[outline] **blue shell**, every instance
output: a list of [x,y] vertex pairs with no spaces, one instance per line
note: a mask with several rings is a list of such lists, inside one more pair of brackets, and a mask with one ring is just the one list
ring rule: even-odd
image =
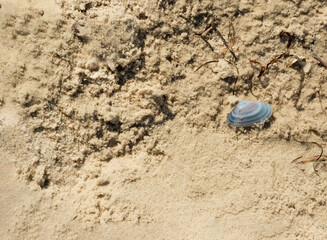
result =
[[263,102],[251,101],[240,101],[234,108],[228,116],[227,119],[228,124],[232,126],[239,127],[247,127],[256,125],[264,122],[270,118],[272,114],[272,107],[268,104]]

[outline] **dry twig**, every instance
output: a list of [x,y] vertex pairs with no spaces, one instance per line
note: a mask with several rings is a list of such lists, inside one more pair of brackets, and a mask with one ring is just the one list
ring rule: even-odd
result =
[[[236,41],[236,36],[234,27],[231,21],[229,24],[228,43],[222,35],[217,28],[215,21],[215,19],[213,18],[202,32],[196,33],[195,34],[195,35],[200,36],[203,41],[209,46],[212,51],[214,51],[213,47],[211,45],[204,37],[204,35],[205,35],[212,30],[216,32],[223,42],[225,46],[230,52],[233,56],[236,61],[238,59],[232,49]],[[196,72],[197,71],[204,66],[208,64],[218,62],[218,60],[211,60],[200,65],[195,71]],[[235,89],[238,77],[237,77],[235,81],[234,80],[233,92],[233,96],[235,93]],[[237,71],[238,74],[239,72],[239,71],[236,65],[232,64],[233,65],[234,65]]]
[[318,61],[326,68],[327,68],[327,62],[325,61],[316,54],[315,52],[311,51],[313,57]]
[[269,66],[273,64],[283,57],[285,57],[285,58],[289,56],[289,54],[285,53],[283,53],[273,59],[269,62],[268,62],[266,66],[264,66],[259,62],[255,60],[250,60],[250,63],[259,64],[260,66],[260,71],[258,77],[259,79],[262,76],[269,67]]
[[[327,156],[322,154],[324,151],[322,146],[316,142],[312,142],[300,141],[295,138],[294,139],[294,140],[302,144],[314,144],[318,146],[321,150],[320,154],[316,157],[311,158],[299,161],[301,163],[302,163],[313,161],[317,161],[321,160],[323,161],[325,160]],[[293,162],[301,158],[302,158],[302,156],[292,161]]]
[[216,31],[216,32],[223,42],[226,48],[228,49],[235,59],[236,60],[238,60],[237,56],[235,54],[232,49],[227,43],[226,41],[222,35],[216,27],[215,27],[212,29]]
[[213,52],[214,51],[213,47],[211,45],[204,37],[208,32],[212,30],[216,32],[223,42],[226,48],[228,49],[235,59],[235,60],[239,60],[238,59],[233,50],[232,47],[235,43],[235,38],[236,40],[235,34],[235,30],[231,22],[230,21],[229,30],[229,36],[231,41],[232,39],[232,42],[227,43],[227,42],[223,36],[217,28],[216,23],[214,18],[212,18],[209,23],[206,27],[205,30],[199,33],[194,33],[197,35],[201,37],[201,39],[203,39],[210,48]]
[[304,76],[305,76],[303,68],[303,64],[301,60],[298,56],[294,55],[290,55],[290,56],[294,56],[298,61],[299,65],[299,69],[296,70],[299,71],[301,75],[299,87],[298,88],[292,96],[291,98],[294,100],[295,100],[295,106],[297,106],[298,101],[299,101],[303,85],[304,80]]
[[286,46],[288,50],[289,47],[290,48],[291,45],[293,41],[293,37],[289,32],[283,31],[279,34],[280,38],[281,38],[286,35],[287,37],[288,35],[288,41]]
[[230,20],[229,26],[228,41],[229,46],[231,49],[234,45],[236,41],[236,36],[235,29],[231,21]]
[[322,94],[322,79],[321,77],[320,81],[318,95],[320,104],[322,111],[326,116],[327,114],[324,108],[323,107],[321,96]]
[[324,155],[320,157],[318,156],[317,156],[307,159],[299,161],[297,162],[299,163],[303,163],[316,161],[320,160],[318,161],[327,161],[327,155]]
[[[283,53],[274,58],[269,62],[268,62],[266,66],[264,66],[259,62],[255,60],[250,60],[250,64],[251,63],[259,64],[260,66],[260,71],[258,77],[259,79],[262,76],[269,67],[269,66],[273,64],[283,57],[285,58],[289,56],[291,56],[286,52]],[[293,40],[293,37],[289,32],[283,31],[278,35],[282,38],[284,35],[288,36],[288,41],[286,47],[287,49],[290,48],[291,45]]]
[[197,71],[204,66],[211,63],[216,63],[219,61],[215,60],[211,60],[211,61],[206,62],[199,66],[195,71],[196,72]]

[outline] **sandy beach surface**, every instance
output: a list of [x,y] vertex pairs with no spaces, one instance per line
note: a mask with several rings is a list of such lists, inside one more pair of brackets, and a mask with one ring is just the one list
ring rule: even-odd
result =
[[[282,1],[266,0],[222,0],[218,1],[172,0],[0,0],[0,239],[243,239],[327,239],[327,123],[327,39],[327,2],[323,0]],[[263,127],[243,129],[228,127],[226,117],[238,101],[265,101],[273,107],[273,118]]]

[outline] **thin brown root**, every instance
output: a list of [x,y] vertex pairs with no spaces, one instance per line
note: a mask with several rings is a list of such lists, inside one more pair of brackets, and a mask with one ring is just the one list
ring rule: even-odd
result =
[[293,37],[289,32],[283,31],[279,34],[280,38],[281,38],[286,35],[288,38],[287,47],[286,45],[287,49],[290,48],[291,45],[293,41]]
[[251,65],[252,64],[256,64],[260,65],[260,71],[258,77],[259,78],[262,76],[266,68],[259,62],[255,60],[250,60]]
[[216,27],[212,28],[214,29],[223,42],[226,48],[228,49],[235,59],[236,60],[238,60],[237,56],[235,54],[232,49],[231,49],[226,41],[222,35]]
[[206,65],[212,63],[216,63],[219,61],[215,60],[211,60],[213,61],[209,61],[204,63],[198,67],[195,71],[196,72],[201,68]]
[[250,63],[255,64],[261,65],[260,66],[260,71],[258,75],[258,78],[260,78],[265,72],[269,67],[270,66],[276,62],[283,57],[285,57],[285,58],[289,56],[289,54],[287,53],[283,53],[278,56],[274,58],[269,62],[268,62],[266,66],[264,66],[259,62],[255,60],[250,60]]
[[[238,59],[233,50],[230,43],[229,45],[223,36],[217,28],[217,26],[216,22],[214,18],[212,18],[209,23],[207,27],[208,28],[209,28],[215,31],[216,32],[223,42],[223,43],[227,49],[228,49],[235,59],[235,60],[239,60]],[[233,31],[232,36],[236,37],[235,36],[235,30],[233,26],[229,28],[233,28],[230,30]]]
[[254,94],[252,89],[251,87],[250,92],[254,97],[259,98],[259,96]]
[[[255,60],[250,60],[250,63],[253,64],[258,64],[260,67],[260,71],[258,75],[258,79],[260,79],[260,78],[265,72],[269,67],[270,66],[276,62],[283,57],[285,58],[289,56],[289,54],[285,52],[286,53],[283,53],[273,59],[269,62],[268,62],[266,66],[264,66],[259,62]],[[255,95],[252,91],[252,85],[251,83],[250,91],[253,96],[257,97],[259,97]]]
[[287,58],[286,57],[289,55],[286,53],[282,53],[282,54],[273,59],[266,65],[266,69],[264,70],[267,70],[269,66],[273,64],[283,57]]
[[197,35],[204,35],[202,34],[206,35],[212,28],[211,24],[208,24],[202,32],[193,32]]
[[214,51],[214,48],[212,46],[204,37],[208,32],[212,30],[212,28],[210,24],[208,24],[205,29],[201,32],[199,33],[195,32],[194,31],[195,35],[200,36],[203,41],[207,44],[212,51]]
[[318,95],[321,108],[322,111],[326,116],[327,114],[324,108],[323,107],[321,96],[322,94],[322,77],[320,80]]
[[304,156],[300,156],[296,158],[291,161],[292,163],[295,162],[303,157]]
[[254,97],[258,98],[258,96],[254,94],[252,88],[253,90],[253,83],[252,78],[253,80],[253,74],[252,74],[248,76],[248,80],[247,80],[250,92]]
[[300,163],[304,163],[318,161],[318,160],[321,161],[327,161],[327,155],[325,155],[320,157],[318,156],[307,159],[299,161],[297,162]]
[[[281,54],[274,58],[265,65],[267,66],[264,66],[259,62],[255,60],[250,60],[251,63],[259,64],[260,66],[260,71],[258,75],[258,79],[259,78],[266,72],[271,65],[275,63],[279,60],[284,57],[285,58],[291,56],[287,53],[289,52],[285,52]],[[293,37],[289,32],[283,31],[278,35],[282,38],[284,35],[288,36],[287,49],[290,48],[291,45],[293,40]]]
[[303,69],[303,64],[301,60],[298,56],[294,55],[290,55],[290,56],[294,56],[298,61],[300,65],[300,69],[298,71],[300,72],[301,76],[300,83],[298,88],[292,96],[291,98],[294,100],[295,100],[295,104],[293,105],[297,106],[298,101],[299,101],[303,85],[304,77],[305,75]]
[[238,77],[237,77],[234,82],[233,89],[232,93],[234,94],[232,95],[235,95],[235,91],[237,80],[238,82]]
[[201,35],[202,36],[200,36],[203,41],[205,41],[205,42],[214,53],[214,49],[210,43]]
[[232,93],[233,91],[233,95],[235,95],[235,91],[237,80],[238,82],[239,74],[239,70],[236,64],[228,61],[230,64],[234,66],[237,72],[237,76],[234,82],[233,89]]
[[230,20],[229,25],[228,41],[229,44],[228,44],[231,49],[232,49],[232,48],[234,45],[236,41],[236,36],[235,29],[232,22]]
[[314,58],[318,61],[326,68],[327,68],[327,62],[325,61],[321,58],[314,52],[313,51],[311,52],[313,57]]
[[[323,155],[324,149],[323,151],[323,147],[320,144],[316,142],[312,142],[300,141],[293,137],[295,141],[296,141],[302,144],[314,144],[318,146],[321,150],[320,154],[315,158],[314,159],[316,160],[309,160],[311,161],[316,161],[320,160],[320,159]],[[302,161],[308,162],[310,161],[308,160],[304,160]],[[325,158],[325,154],[324,157],[322,158]],[[312,159],[311,157],[310,159]],[[302,162],[301,160],[300,162]]]

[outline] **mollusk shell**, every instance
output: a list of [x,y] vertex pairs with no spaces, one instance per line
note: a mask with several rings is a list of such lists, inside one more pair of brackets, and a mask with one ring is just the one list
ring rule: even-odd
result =
[[227,118],[227,121],[229,125],[237,127],[247,127],[262,123],[266,121],[271,117],[272,113],[272,107],[268,104],[263,102],[251,101],[240,101],[234,108],[230,113]]

